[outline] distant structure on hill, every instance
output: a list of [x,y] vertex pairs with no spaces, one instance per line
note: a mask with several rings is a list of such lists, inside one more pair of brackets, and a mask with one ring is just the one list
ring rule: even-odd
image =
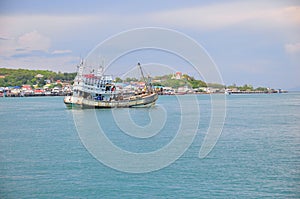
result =
[[174,74],[173,75],[172,79],[177,79],[178,80],[182,78],[182,72],[177,72]]

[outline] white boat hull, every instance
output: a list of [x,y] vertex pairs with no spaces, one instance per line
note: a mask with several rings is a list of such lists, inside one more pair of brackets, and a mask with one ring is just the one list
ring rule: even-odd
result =
[[154,105],[156,101],[158,98],[158,94],[156,93],[151,93],[153,94],[145,95],[146,94],[142,95],[133,96],[127,99],[121,100],[102,101],[90,99],[86,99],[82,97],[71,96],[67,96],[64,98],[64,102],[68,108],[78,107],[85,108],[116,108],[137,107],[148,107]]

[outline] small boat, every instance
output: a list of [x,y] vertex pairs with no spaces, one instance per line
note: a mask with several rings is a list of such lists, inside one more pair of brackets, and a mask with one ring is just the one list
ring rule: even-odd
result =
[[231,95],[232,94],[232,90],[230,89],[225,89],[225,95]]
[[70,96],[65,96],[64,101],[65,105],[69,108],[75,107],[88,108],[118,108],[141,107],[148,107],[154,105],[158,98],[158,94],[153,91],[151,84],[144,76],[140,63],[137,64],[141,72],[141,74],[145,83],[145,88],[143,91],[129,92],[125,90],[121,89],[117,89],[117,87],[113,81],[112,75],[104,75],[102,66],[95,72],[85,73],[84,70],[85,68],[82,60],[78,68],[77,75],[74,80],[73,89],[73,94]]

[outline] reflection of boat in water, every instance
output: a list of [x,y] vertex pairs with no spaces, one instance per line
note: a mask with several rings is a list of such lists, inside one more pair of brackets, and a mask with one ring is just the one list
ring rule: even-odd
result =
[[151,86],[151,83],[147,81],[143,74],[142,68],[138,62],[138,66],[145,82],[145,87],[144,91],[138,92],[127,92],[121,89],[117,89],[114,83],[111,75],[103,75],[103,69],[99,68],[96,73],[94,71],[88,74],[84,74],[84,66],[82,61],[78,68],[77,76],[75,77],[73,87],[73,96],[67,96],[64,98],[64,102],[68,108],[69,107],[78,106],[84,108],[107,108],[130,107],[146,107],[154,105],[158,97],[157,93],[154,93]]

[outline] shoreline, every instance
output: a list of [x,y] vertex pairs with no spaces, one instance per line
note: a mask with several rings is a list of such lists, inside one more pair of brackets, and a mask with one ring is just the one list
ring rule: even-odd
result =
[[[284,94],[289,93],[300,92],[300,91],[296,91],[290,92],[286,91],[282,92],[268,92],[250,91],[241,91],[239,92],[233,92],[229,94],[227,93],[221,92],[207,93],[203,92],[191,93],[184,93],[166,94],[158,94],[161,96],[172,96],[191,95],[209,95],[213,94],[214,95],[218,94],[227,95],[239,95],[264,94]],[[60,94],[39,94],[21,95],[0,95],[0,98],[11,98],[36,97],[58,97],[71,96],[70,93],[64,93]]]

